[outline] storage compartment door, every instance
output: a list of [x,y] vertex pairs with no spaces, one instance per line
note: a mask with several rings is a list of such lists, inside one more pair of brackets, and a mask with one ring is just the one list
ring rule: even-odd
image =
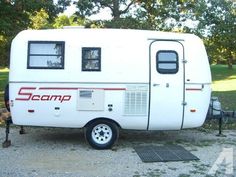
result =
[[104,90],[102,89],[84,89],[82,90],[78,90],[78,97],[77,110],[80,111],[103,111],[104,109]]

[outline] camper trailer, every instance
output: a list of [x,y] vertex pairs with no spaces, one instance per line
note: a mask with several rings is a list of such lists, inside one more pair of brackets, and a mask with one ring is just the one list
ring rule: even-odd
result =
[[207,113],[210,100],[211,88],[211,77],[208,59],[203,43],[198,37],[192,34],[186,34],[136,30],[112,29],[51,29],[47,30],[28,30],[20,32],[12,41],[9,80],[9,104],[13,123],[17,125],[84,128],[86,139],[92,147],[99,149],[109,148],[114,144],[118,137],[120,129],[147,130],[180,130],[186,128],[198,127],[203,124]]

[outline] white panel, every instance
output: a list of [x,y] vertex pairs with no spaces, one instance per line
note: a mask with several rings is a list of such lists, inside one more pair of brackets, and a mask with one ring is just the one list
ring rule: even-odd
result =
[[77,110],[82,111],[103,111],[104,109],[104,90],[100,89],[94,90],[90,90],[86,89],[84,90],[78,90],[78,101],[77,106],[78,104]]

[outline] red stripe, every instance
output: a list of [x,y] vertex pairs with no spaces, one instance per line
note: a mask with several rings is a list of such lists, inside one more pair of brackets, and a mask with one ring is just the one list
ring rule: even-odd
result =
[[64,88],[54,87],[40,87],[39,90],[79,90],[83,89],[98,90],[108,90],[113,91],[126,90],[126,88],[81,88],[83,87],[79,88],[68,88],[62,87]]
[[21,87],[20,90],[24,89],[33,90],[34,90],[38,87]]
[[40,87],[39,90],[78,90],[78,88],[65,88],[51,87]]
[[202,91],[202,89],[196,88],[186,88],[186,91]]
[[126,88],[102,88],[105,90],[115,90],[113,91],[118,90],[126,90]]

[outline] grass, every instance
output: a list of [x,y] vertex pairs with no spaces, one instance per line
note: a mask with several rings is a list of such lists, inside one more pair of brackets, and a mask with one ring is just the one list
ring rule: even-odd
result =
[[[233,70],[228,70],[227,66],[225,65],[212,65],[211,67],[213,83],[212,85],[213,93],[212,91],[212,96],[218,96],[222,104],[222,108],[225,110],[236,110],[236,67],[235,65]],[[5,85],[7,84],[8,78],[8,74],[9,70],[7,69],[0,69],[0,108],[4,107],[4,97],[3,97]]]
[[220,101],[222,104],[222,108],[225,110],[236,110],[236,67],[235,65],[233,70],[229,70],[226,65],[214,65],[212,66],[211,67],[213,84],[212,82],[212,90],[213,88],[212,96],[216,96],[219,97]]

